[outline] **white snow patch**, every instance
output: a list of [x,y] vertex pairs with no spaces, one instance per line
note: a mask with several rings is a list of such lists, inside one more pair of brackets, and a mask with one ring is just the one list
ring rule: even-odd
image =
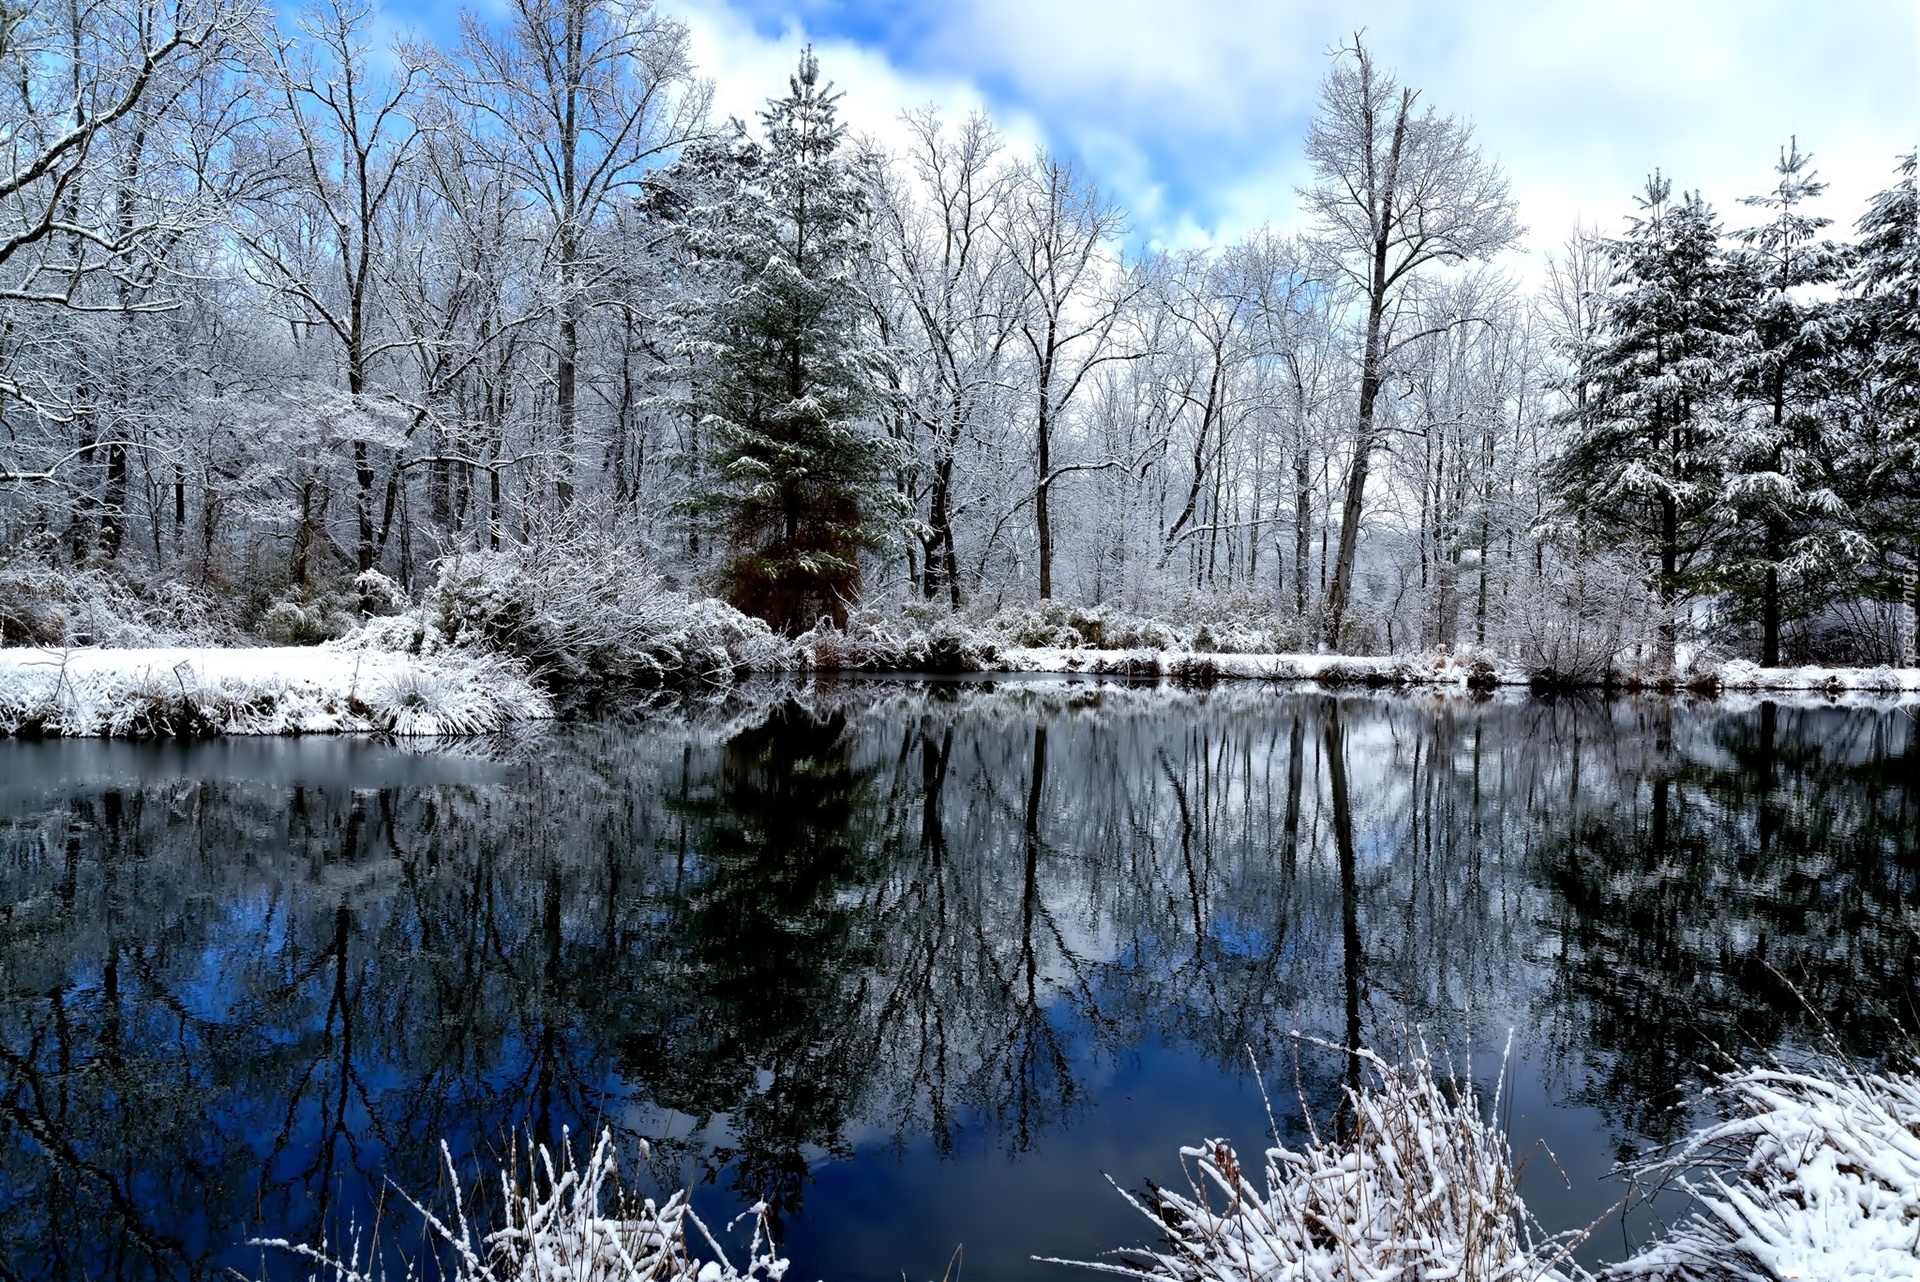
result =
[[1436,652],[1405,656],[1352,656],[1317,654],[1174,652],[1048,647],[1018,647],[1000,650],[994,670],[1007,672],[1070,673],[1307,681],[1335,684],[1466,686],[1528,685],[1531,678],[1524,670],[1482,654]]
[[253,735],[382,732],[403,736],[472,734],[554,715],[551,703],[512,662],[456,651],[428,656],[323,647],[0,649],[0,734],[37,733],[62,736]]
[[1766,668],[1746,660],[1733,660],[1717,668],[1720,687],[1728,690],[1899,693],[1920,693],[1920,668],[1896,668],[1884,666],[1869,669],[1813,666]]

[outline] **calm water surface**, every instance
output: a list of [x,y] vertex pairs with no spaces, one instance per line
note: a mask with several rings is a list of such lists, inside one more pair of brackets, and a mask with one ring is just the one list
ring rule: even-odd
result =
[[[1256,1151],[1269,1131],[1261,1077],[1285,1138],[1334,1105],[1345,1057],[1293,1044],[1291,1031],[1387,1044],[1411,1020],[1490,1087],[1509,1030],[1515,1147],[1547,1143],[1522,1183],[1549,1228],[1588,1223],[1619,1196],[1608,1167],[1685,1129],[1683,1101],[1728,1060],[1837,1040],[1852,1055],[1881,1056],[1920,1020],[1920,738],[1911,709],[1346,695],[1224,686],[1204,691],[1041,682],[863,683],[764,689],[426,754],[342,740],[162,745],[0,742],[0,1279],[296,1276],[286,1257],[244,1244],[252,1236],[343,1239],[390,1186],[444,1199],[438,1143],[473,1180],[519,1143],[606,1127],[654,1146],[647,1187],[689,1183],[710,1224],[761,1198],[774,1206],[795,1279],[926,1282],[962,1247],[962,1278],[1073,1278],[1030,1254],[1086,1257],[1152,1237],[1106,1182],[1178,1179],[1177,1146],[1220,1134]],[[1612,1259],[1641,1227],[1611,1217],[1587,1257]],[[398,1250],[418,1244],[417,1220],[388,1206],[383,1228]]]

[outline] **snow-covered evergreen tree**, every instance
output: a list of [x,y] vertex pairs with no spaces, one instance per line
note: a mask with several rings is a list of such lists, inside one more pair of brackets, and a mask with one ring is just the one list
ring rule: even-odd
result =
[[1707,584],[1716,537],[1721,533],[1719,502],[1727,473],[1728,432],[1724,406],[1735,342],[1743,326],[1741,265],[1721,250],[1718,220],[1696,192],[1672,201],[1670,181],[1656,172],[1649,180],[1627,235],[1606,245],[1616,268],[1591,362],[1592,398],[1584,414],[1569,419],[1569,438],[1553,469],[1565,516],[1600,545],[1630,548],[1648,557],[1648,580],[1662,607],[1659,663],[1670,670],[1679,630],[1677,610]]
[[1920,200],[1916,196],[1916,159],[1912,152],[1900,160],[1895,183],[1875,196],[1859,224],[1845,309],[1850,322],[1844,376],[1835,392],[1849,418],[1848,453],[1841,469],[1848,499],[1859,511],[1877,551],[1875,594],[1906,598],[1905,662],[1915,662],[1915,635],[1920,632]]
[[1833,308],[1807,291],[1837,281],[1844,266],[1842,251],[1829,240],[1815,238],[1832,220],[1806,213],[1803,207],[1825,190],[1794,141],[1781,151],[1774,190],[1742,202],[1769,212],[1767,221],[1735,234],[1747,251],[1746,274],[1752,288],[1745,333],[1732,371],[1743,406],[1729,444],[1729,472],[1724,491],[1731,529],[1720,560],[1735,616],[1757,617],[1762,633],[1761,662],[1768,667],[1780,664],[1782,624],[1789,617],[1804,617],[1819,607],[1833,578],[1809,573],[1860,550],[1831,482],[1837,441],[1826,412],[1825,359],[1833,338]]
[[888,447],[873,423],[886,356],[864,327],[858,257],[868,252],[868,183],[861,160],[846,155],[845,127],[835,117],[839,95],[819,79],[818,61],[808,47],[790,81],[790,92],[761,113],[764,141],[753,139],[737,121],[731,137],[689,148],[667,181],[684,195],[689,293],[681,324],[691,363],[690,405],[704,430],[711,488],[694,498],[695,512],[718,517],[728,543],[720,584],[734,604],[789,633],[801,632],[823,617],[842,624],[861,591],[860,553],[879,544],[891,493],[883,481]]

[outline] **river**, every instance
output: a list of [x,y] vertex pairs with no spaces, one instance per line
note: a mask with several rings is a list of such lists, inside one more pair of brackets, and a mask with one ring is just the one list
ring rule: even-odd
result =
[[1071,1279],[1032,1255],[1086,1258],[1154,1236],[1111,1186],[1180,1179],[1179,1146],[1222,1135],[1254,1154],[1275,1125],[1289,1144],[1334,1111],[1353,1041],[1389,1048],[1420,1035],[1492,1093],[1510,1034],[1504,1105],[1531,1206],[1553,1230],[1602,1221],[1583,1258],[1618,1259],[1645,1226],[1614,1215],[1613,1163],[1681,1134],[1716,1067],[1828,1044],[1871,1063],[1920,1025],[1920,737],[1912,708],[1690,700],[1330,693],[1319,689],[957,679],[768,684],[425,750],[341,738],[177,744],[0,741],[0,1279],[305,1276],[253,1236],[342,1243],[377,1217],[391,1252],[418,1248],[420,1224],[394,1190],[447,1206],[439,1144],[473,1183],[523,1146],[612,1129],[645,1191],[689,1184],[708,1224],[768,1201],[796,1280],[931,1282],[960,1254],[960,1278]]

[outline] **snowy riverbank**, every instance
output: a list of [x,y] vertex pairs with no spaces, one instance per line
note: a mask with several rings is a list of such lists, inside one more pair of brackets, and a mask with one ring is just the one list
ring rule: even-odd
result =
[[[1006,648],[987,667],[1000,672],[1150,676],[1314,682],[1327,685],[1525,687],[1536,684],[1535,676],[1519,665],[1485,656],[1439,652],[1398,656],[1173,652],[1074,648]],[[1763,667],[1741,659],[1716,665],[1698,665],[1681,674],[1672,684],[1695,691],[1902,694],[1920,694],[1920,668]],[[1658,688],[1659,682],[1621,677],[1608,684],[1618,688]]]
[[1247,679],[1328,684],[1475,686],[1528,685],[1531,679],[1522,669],[1476,657],[1447,654],[1400,656],[1348,656],[1315,654],[1239,653],[1039,647],[1002,649],[986,670],[1014,673],[1037,673],[1160,676],[1193,679]]
[[449,653],[426,657],[323,647],[0,649],[0,734],[137,737],[225,734],[256,735],[375,732],[409,736],[480,733],[514,722],[552,717],[552,703],[516,665],[474,654]]
[[[0,649],[0,735],[143,737],[381,732],[409,737],[480,733],[555,715],[552,699],[532,682],[522,664],[467,648],[442,647],[414,655],[369,644],[352,642],[309,647]],[[1523,689],[1535,682],[1526,669],[1481,655],[1444,653],[1398,656],[1233,653],[1073,647],[981,647],[960,649],[965,662],[938,665],[943,672],[1253,681],[1466,690]],[[1762,668],[1740,660],[1691,672],[1682,683],[1690,691],[1754,698],[1779,693],[1826,699],[1873,697],[1920,698],[1920,669]],[[851,647],[804,638],[738,665],[733,674],[916,673],[916,651]],[[705,679],[726,682],[727,665],[718,660]]]

